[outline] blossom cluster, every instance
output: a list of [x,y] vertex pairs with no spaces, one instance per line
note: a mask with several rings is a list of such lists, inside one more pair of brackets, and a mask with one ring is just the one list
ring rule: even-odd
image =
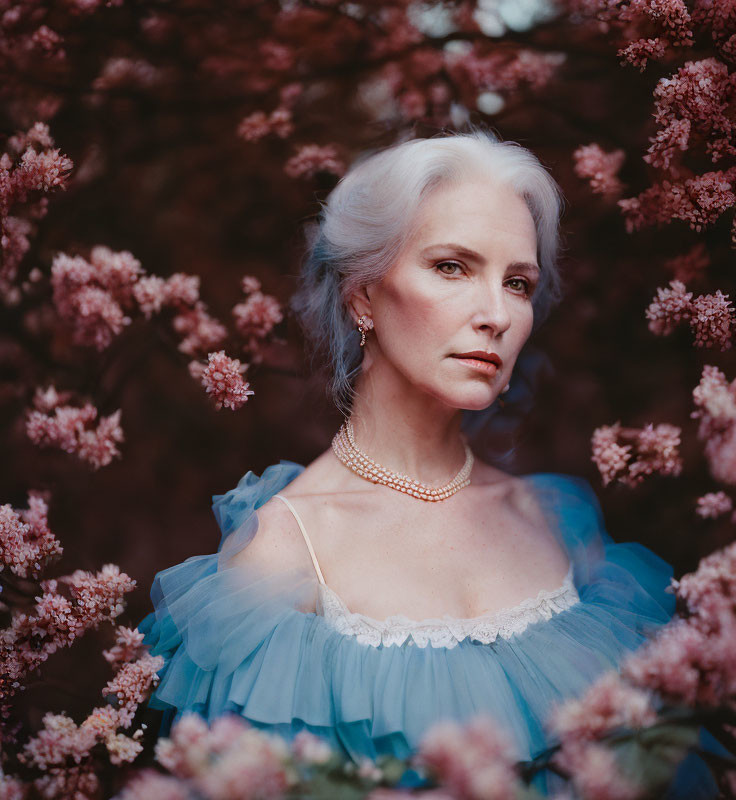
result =
[[60,648],[68,647],[88,630],[95,629],[103,622],[115,619],[123,610],[123,596],[134,589],[136,582],[111,563],[94,573],[78,569],[69,575],[40,581],[41,594],[35,597],[35,602],[30,610],[13,609],[9,627],[0,630],[0,703],[6,704],[9,698],[23,688],[23,681],[30,672],[38,668],[48,657]]
[[196,361],[190,362],[189,367],[190,374],[201,382],[214,401],[216,409],[224,407],[235,410],[241,407],[254,392],[249,387],[249,383],[244,380],[242,376],[249,366],[241,363],[239,359],[233,359],[227,356],[224,350],[208,354],[208,364],[204,365]]
[[654,111],[655,121],[661,126],[653,138],[644,160],[652,166],[666,169],[676,177],[681,169],[679,156],[693,146],[693,137],[697,136],[714,163],[727,155],[736,155],[736,145],[732,144],[736,131],[734,119],[736,108],[736,74],[730,74],[727,66],[717,58],[712,57],[684,64],[672,77],[660,79],[654,91],[655,102]]
[[91,798],[99,796],[100,784],[97,774],[100,765],[92,750],[99,744],[104,745],[111,764],[116,765],[134,761],[144,748],[141,742],[145,726],[141,726],[131,736],[124,732],[131,727],[136,710],[158,681],[157,673],[163,665],[163,657],[150,655],[142,644],[143,635],[138,631],[119,625],[116,630],[116,643],[112,649],[103,653],[110,663],[117,667],[116,675],[104,688],[102,693],[110,702],[92,710],[81,724],[77,725],[67,714],[45,713],[41,730],[27,741],[18,755],[19,761],[29,773],[37,775],[30,781],[15,781],[21,790],[34,789],[46,798],[64,800],[69,797]]
[[48,527],[48,510],[47,499],[40,492],[32,491],[28,493],[28,508],[16,510],[9,504],[0,505],[0,573],[5,568],[21,578],[38,578],[44,568],[54,559],[61,555],[63,551],[60,542]]
[[255,277],[247,275],[241,279],[241,286],[246,299],[242,302],[235,305],[232,310],[235,328],[244,341],[243,349],[257,355],[260,342],[266,339],[283,319],[283,313],[281,305],[275,296],[263,293],[260,281]]
[[592,143],[586,146],[582,146],[573,152],[574,168],[577,176],[588,181],[593,192],[609,197],[619,197],[622,191],[622,183],[618,177],[618,173],[625,159],[625,152],[620,149],[606,153],[598,144]]
[[554,757],[554,763],[570,775],[573,785],[581,797],[602,797],[620,800],[634,800],[642,796],[641,775],[637,781],[625,773],[613,749],[604,745],[601,740],[613,731],[621,729],[642,729],[654,724],[658,718],[651,692],[625,683],[616,671],[605,673],[593,683],[581,698],[570,700],[554,708],[547,722],[548,729],[561,740],[561,747]]
[[694,298],[692,292],[687,292],[685,284],[679,280],[671,280],[668,288],[658,288],[656,297],[645,311],[649,329],[653,333],[659,335],[670,335],[680,322],[689,322],[696,346],[706,348],[719,347],[722,352],[731,348],[736,327],[736,315],[730,298],[719,290],[712,294],[700,295]]
[[664,179],[648,188],[635,197],[620,199],[618,204],[623,213],[627,231],[631,233],[645,227],[670,223],[674,220],[686,221],[690,228],[698,232],[713,224],[736,203],[736,195],[733,190],[733,183],[736,178],[736,168],[732,167],[725,170],[712,171],[679,180]]
[[641,428],[624,428],[618,420],[614,425],[604,425],[595,429],[592,438],[592,459],[600,472],[604,487],[615,480],[625,485],[632,487],[641,483],[647,475],[656,474],[674,476],[680,475],[682,468],[682,461],[679,452],[681,428],[664,422],[655,426],[652,422]]
[[695,0],[687,3],[683,0],[639,0],[633,3],[622,0],[565,0],[564,5],[575,22],[595,26],[598,32],[609,37],[618,32],[619,48],[618,55],[623,63],[637,67],[643,71],[651,60],[664,60],[676,55],[678,50],[694,46],[696,31],[709,36],[721,56],[730,61],[736,53],[733,32],[736,21],[736,11],[730,2],[712,2],[708,0]]
[[[703,518],[716,518],[733,509],[733,501],[726,493],[722,491],[716,492],[709,492],[698,498],[697,501],[696,513]],[[732,517],[732,521],[736,521],[736,518]]]
[[[166,777],[153,770],[144,770],[130,782],[119,796],[118,800],[152,800],[161,796],[181,798],[213,798],[237,797],[242,799],[284,796],[287,789],[298,782],[299,776],[291,763],[289,747],[283,737],[259,731],[231,713],[215,719],[210,728],[198,714],[186,714],[173,726],[170,738],[160,738],[156,744],[156,760],[172,774]],[[325,749],[316,742],[310,748],[322,758]],[[316,738],[303,731],[299,740]]]
[[124,436],[120,423],[121,409],[98,420],[98,409],[88,401],[80,407],[68,404],[72,392],[59,392],[51,385],[44,389],[36,388],[33,400],[33,407],[26,410],[25,426],[27,435],[32,442],[41,447],[56,447],[68,453],[76,455],[96,470],[110,463],[115,458],[122,457],[117,444],[123,442]]
[[415,766],[428,770],[439,782],[450,797],[459,797],[468,800],[503,800],[514,797],[521,786],[518,773],[515,767],[516,749],[507,733],[492,720],[484,716],[480,716],[462,725],[449,721],[437,723],[430,728],[421,741],[416,755],[412,760]]
[[736,709],[736,542],[702,559],[696,571],[672,582],[676,593],[687,604],[689,616],[675,619],[642,648],[627,659],[622,668],[624,678],[639,686],[654,690],[672,705],[698,706],[715,709],[724,708]]
[[704,365],[700,381],[693,391],[693,398],[695,409],[691,414],[692,419],[699,419],[698,438],[705,443],[704,451],[712,475],[717,481],[731,485],[736,485],[736,378],[729,383],[724,373],[715,366]]
[[199,297],[199,276],[176,273],[165,279],[152,275],[146,275],[139,261],[128,251],[114,252],[100,245],[91,249],[89,262],[79,255],[72,257],[60,252],[53,260],[51,275],[54,304],[58,314],[71,330],[73,342],[78,345],[95,347],[99,351],[106,349],[132,320],[130,313],[137,308],[148,319],[170,306],[175,313],[172,323],[174,330],[182,336],[178,349],[191,356],[222,344],[227,334],[225,327],[208,314],[206,305]]
[[12,136],[7,140],[6,151],[0,155],[0,297],[7,306],[16,306],[22,299],[21,290],[15,284],[21,262],[30,247],[30,237],[34,230],[34,223],[46,216],[48,203],[47,194],[53,190],[65,188],[73,163],[55,147],[47,125],[38,121],[26,132]]

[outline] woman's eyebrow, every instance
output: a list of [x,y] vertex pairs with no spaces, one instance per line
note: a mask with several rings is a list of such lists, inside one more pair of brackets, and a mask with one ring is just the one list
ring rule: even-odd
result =
[[[451,250],[469,259],[482,264],[487,260],[481,254],[471,249],[456,243],[441,243],[439,244],[434,244],[423,249],[420,253],[421,256],[429,255],[432,250]],[[521,261],[509,263],[508,267],[516,269],[526,269],[538,274],[540,273],[540,268],[536,263]]]

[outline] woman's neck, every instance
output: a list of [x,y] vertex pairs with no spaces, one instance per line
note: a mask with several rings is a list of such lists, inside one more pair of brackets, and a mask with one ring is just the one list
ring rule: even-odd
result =
[[402,386],[400,381],[374,380],[364,373],[358,380],[351,415],[357,447],[381,465],[393,471],[400,472],[429,485],[440,485],[450,481],[462,467],[465,460],[465,453],[460,431],[463,411],[451,408],[413,387]]

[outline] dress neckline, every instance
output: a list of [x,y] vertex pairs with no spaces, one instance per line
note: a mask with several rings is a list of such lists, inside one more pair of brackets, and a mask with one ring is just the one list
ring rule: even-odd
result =
[[354,620],[359,619],[377,628],[390,627],[394,625],[423,626],[443,625],[448,623],[473,624],[511,616],[536,608],[544,603],[567,593],[574,589],[573,574],[574,564],[570,561],[566,574],[561,585],[553,589],[542,589],[534,596],[526,598],[519,603],[512,606],[504,607],[472,617],[457,617],[447,614],[437,617],[430,617],[419,619],[412,618],[400,613],[392,614],[381,620],[362,613],[351,611],[340,595],[326,583],[318,583],[320,591],[328,594],[336,601],[345,617]]

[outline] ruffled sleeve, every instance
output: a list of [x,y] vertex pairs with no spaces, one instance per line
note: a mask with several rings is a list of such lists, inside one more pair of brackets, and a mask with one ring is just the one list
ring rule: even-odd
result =
[[[138,626],[153,654],[165,656],[159,682],[148,705],[165,713],[160,734],[165,735],[178,716],[191,710],[210,720],[224,713],[234,713],[289,740],[303,729],[323,738],[340,753],[354,759],[388,753],[404,759],[413,753],[430,725],[445,718],[461,722],[483,712],[494,718],[514,743],[518,760],[531,759],[550,745],[544,724],[553,704],[578,695],[602,672],[616,668],[624,655],[637,647],[673,614],[675,598],[667,589],[672,572],[670,565],[640,544],[614,542],[605,530],[596,495],[582,479],[550,473],[527,476],[551,528],[568,552],[580,601],[507,637],[500,635],[489,643],[464,637],[454,648],[413,646],[411,638],[399,645],[370,646],[342,633],[316,612],[302,612],[306,598],[315,594],[317,580],[308,558],[303,569],[270,576],[250,568],[229,566],[230,559],[257,536],[257,510],[304,469],[296,463],[282,461],[267,468],[259,478],[249,471],[234,489],[213,498],[213,509],[223,535],[217,553],[192,557],[157,574],[150,594],[154,609]],[[545,792],[547,777],[541,773],[534,786]]]
[[527,476],[550,527],[564,546],[573,565],[575,584],[584,603],[601,611],[610,611],[639,643],[671,619],[675,609],[676,598],[670,584],[673,573],[672,565],[645,546],[636,542],[615,542],[607,531],[599,500],[590,483],[581,477],[557,473],[537,473]]

